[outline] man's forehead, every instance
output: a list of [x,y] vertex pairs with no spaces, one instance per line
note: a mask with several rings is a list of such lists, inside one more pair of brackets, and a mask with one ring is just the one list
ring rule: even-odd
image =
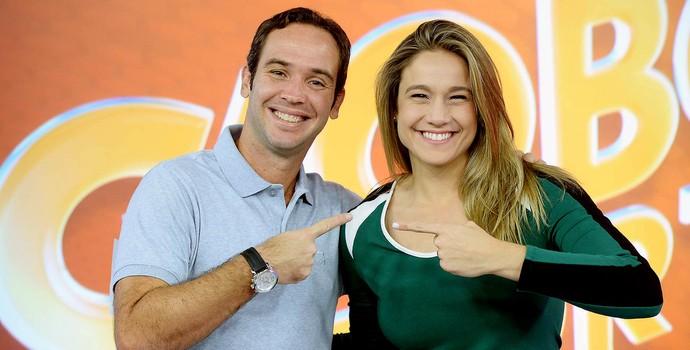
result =
[[335,40],[330,33],[323,29],[312,25],[302,24],[292,24],[284,28],[272,31],[267,37],[259,59],[260,65],[264,66],[268,64],[277,63],[285,65],[308,65],[315,69],[330,71],[335,74],[338,68],[339,58],[339,50]]

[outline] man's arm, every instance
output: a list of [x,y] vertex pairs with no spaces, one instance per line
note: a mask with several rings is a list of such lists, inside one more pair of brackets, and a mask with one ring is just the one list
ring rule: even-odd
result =
[[[183,349],[192,346],[205,338],[253,297],[255,292],[250,288],[252,272],[244,257],[236,256],[209,272],[195,279],[172,286],[157,278],[140,276],[126,277],[117,282],[114,288],[115,341],[118,349]],[[330,217],[304,229],[284,232],[269,239],[256,248],[265,261],[269,262],[279,275],[279,283],[284,284],[298,283],[307,277],[311,272],[317,247],[315,241],[318,237],[351,220],[351,214],[345,213]]]
[[190,347],[206,337],[255,295],[251,287],[251,269],[241,256],[232,259],[215,269],[198,278],[181,284],[170,286],[165,282],[156,278],[143,276],[133,276],[124,278],[115,285],[114,298],[115,326],[115,339],[118,349],[182,349]]

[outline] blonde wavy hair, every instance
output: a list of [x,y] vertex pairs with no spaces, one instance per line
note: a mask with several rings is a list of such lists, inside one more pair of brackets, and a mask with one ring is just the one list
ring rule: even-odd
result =
[[433,20],[421,24],[416,30],[402,41],[378,72],[375,85],[377,110],[381,135],[389,171],[393,179],[401,179],[412,172],[409,151],[401,142],[398,136],[396,123],[394,118],[397,114],[397,101],[402,72],[410,63],[415,56],[422,52],[444,50],[462,57],[468,64],[472,94],[478,121],[477,133],[469,151],[468,163],[459,181],[459,195],[463,202],[466,215],[493,236],[504,241],[523,243],[523,234],[521,224],[526,216],[528,209],[532,211],[537,227],[545,223],[544,203],[537,175],[547,177],[562,187],[571,186],[579,187],[575,179],[567,172],[556,167],[525,162],[517,154],[513,139],[513,128],[505,107],[499,75],[491,57],[476,37],[458,24],[444,20]]

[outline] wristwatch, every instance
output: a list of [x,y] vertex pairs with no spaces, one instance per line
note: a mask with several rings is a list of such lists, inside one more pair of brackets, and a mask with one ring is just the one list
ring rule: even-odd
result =
[[240,253],[246,259],[249,264],[253,274],[251,287],[258,293],[265,293],[270,291],[274,288],[278,281],[278,273],[266,262],[263,259],[253,246]]

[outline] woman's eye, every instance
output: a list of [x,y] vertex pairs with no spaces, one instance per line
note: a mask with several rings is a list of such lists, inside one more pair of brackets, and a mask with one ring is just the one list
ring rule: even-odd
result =
[[454,100],[468,100],[469,98],[468,96],[464,95],[454,95],[456,96],[451,96],[451,99]]
[[423,99],[427,98],[427,95],[419,93],[417,94],[412,94],[411,97],[414,98],[425,98]]

